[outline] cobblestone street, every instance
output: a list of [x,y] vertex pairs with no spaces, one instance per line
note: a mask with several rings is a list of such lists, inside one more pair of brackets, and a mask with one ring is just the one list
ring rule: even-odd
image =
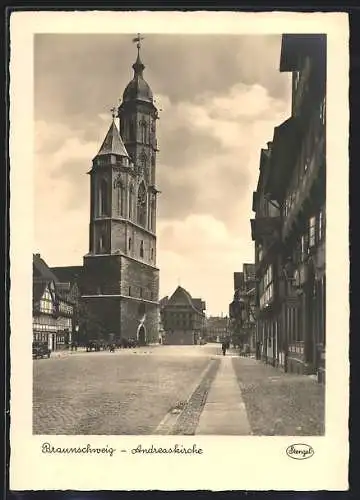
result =
[[41,434],[153,434],[167,412],[178,410],[196,389],[203,371],[210,363],[212,355],[220,353],[219,347],[197,346],[156,346],[126,350],[112,352],[87,353],[83,352],[55,354],[51,359],[35,360],[33,366],[34,387],[33,400],[33,433]]
[[33,398],[33,434],[64,434],[117,435],[164,434],[193,435],[199,433],[211,434],[296,435],[317,435],[323,433],[324,388],[309,377],[284,374],[280,371],[249,358],[241,358],[231,350],[224,359],[218,344],[208,344],[204,346],[155,346],[110,352],[89,353],[81,352],[54,354],[51,359],[35,360],[33,364],[34,387]]
[[248,358],[233,358],[232,361],[246,407],[253,435],[320,435],[324,434],[325,387],[312,378],[304,375],[286,374],[270,365]]

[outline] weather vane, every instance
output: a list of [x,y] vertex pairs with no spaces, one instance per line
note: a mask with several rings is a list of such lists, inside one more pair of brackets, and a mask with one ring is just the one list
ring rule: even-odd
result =
[[133,38],[132,41],[134,44],[136,41],[137,46],[136,44],[138,51],[139,51],[141,47],[141,41],[145,38],[141,36],[139,32],[137,35],[137,37]]

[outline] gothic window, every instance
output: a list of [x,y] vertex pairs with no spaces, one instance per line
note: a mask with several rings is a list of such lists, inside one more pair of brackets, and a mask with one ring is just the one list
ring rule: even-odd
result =
[[122,217],[124,216],[125,208],[125,190],[124,185],[121,180],[115,180],[115,184],[117,192],[117,211],[118,215]]
[[129,126],[129,137],[130,141],[136,141],[136,128],[135,123],[134,121],[130,121]]
[[141,226],[145,226],[146,222],[146,190],[144,184],[145,183],[141,183],[138,190],[137,209],[137,221]]
[[144,256],[144,248],[143,241],[141,241],[140,248],[140,257],[143,258]]
[[153,260],[154,256],[154,250],[152,247],[151,252],[151,260]]
[[144,118],[145,117],[143,117],[140,122],[140,135],[141,133],[140,141],[145,144],[148,143],[148,126]]
[[147,173],[147,156],[144,150],[145,149],[143,149],[139,156],[139,160],[140,172],[144,174],[146,177]]
[[133,206],[134,194],[134,190],[133,185],[130,185],[129,192],[129,205],[128,209],[129,219],[132,219],[133,215]]
[[155,228],[156,207],[156,200],[154,196],[152,196],[151,205],[151,209],[150,224],[150,228],[153,232]]
[[132,243],[132,239],[130,238],[129,237],[128,248],[130,251],[131,249]]
[[101,234],[98,239],[98,249],[97,247],[98,253],[102,253],[104,250],[104,236]]
[[105,179],[100,180],[99,199],[99,214],[102,215],[109,215],[109,206],[108,191],[108,187],[107,183]]

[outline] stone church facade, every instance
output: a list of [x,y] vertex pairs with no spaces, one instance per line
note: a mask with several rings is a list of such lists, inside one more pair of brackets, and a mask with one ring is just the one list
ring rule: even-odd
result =
[[98,153],[93,160],[89,173],[90,179],[90,204],[89,251],[84,257],[82,277],[82,297],[91,310],[99,317],[107,335],[112,335],[118,338],[137,338],[142,344],[158,341],[158,315],[159,271],[156,265],[156,209],[158,192],[155,181],[157,144],[156,133],[156,122],[158,118],[158,112],[154,104],[152,91],[143,76],[144,66],[140,58],[140,48],[138,44],[138,53],[136,61],[133,65],[134,74],[133,78],[124,90],[122,101],[116,114],[114,110],[111,124]]

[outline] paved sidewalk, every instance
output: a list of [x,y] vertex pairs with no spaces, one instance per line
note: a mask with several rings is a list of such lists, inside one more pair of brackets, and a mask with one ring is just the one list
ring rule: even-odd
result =
[[199,422],[195,434],[220,435],[247,435],[251,434],[251,430],[242,396],[232,364],[232,357],[221,357],[221,362],[219,370],[214,381],[211,386],[204,408],[200,417]]

